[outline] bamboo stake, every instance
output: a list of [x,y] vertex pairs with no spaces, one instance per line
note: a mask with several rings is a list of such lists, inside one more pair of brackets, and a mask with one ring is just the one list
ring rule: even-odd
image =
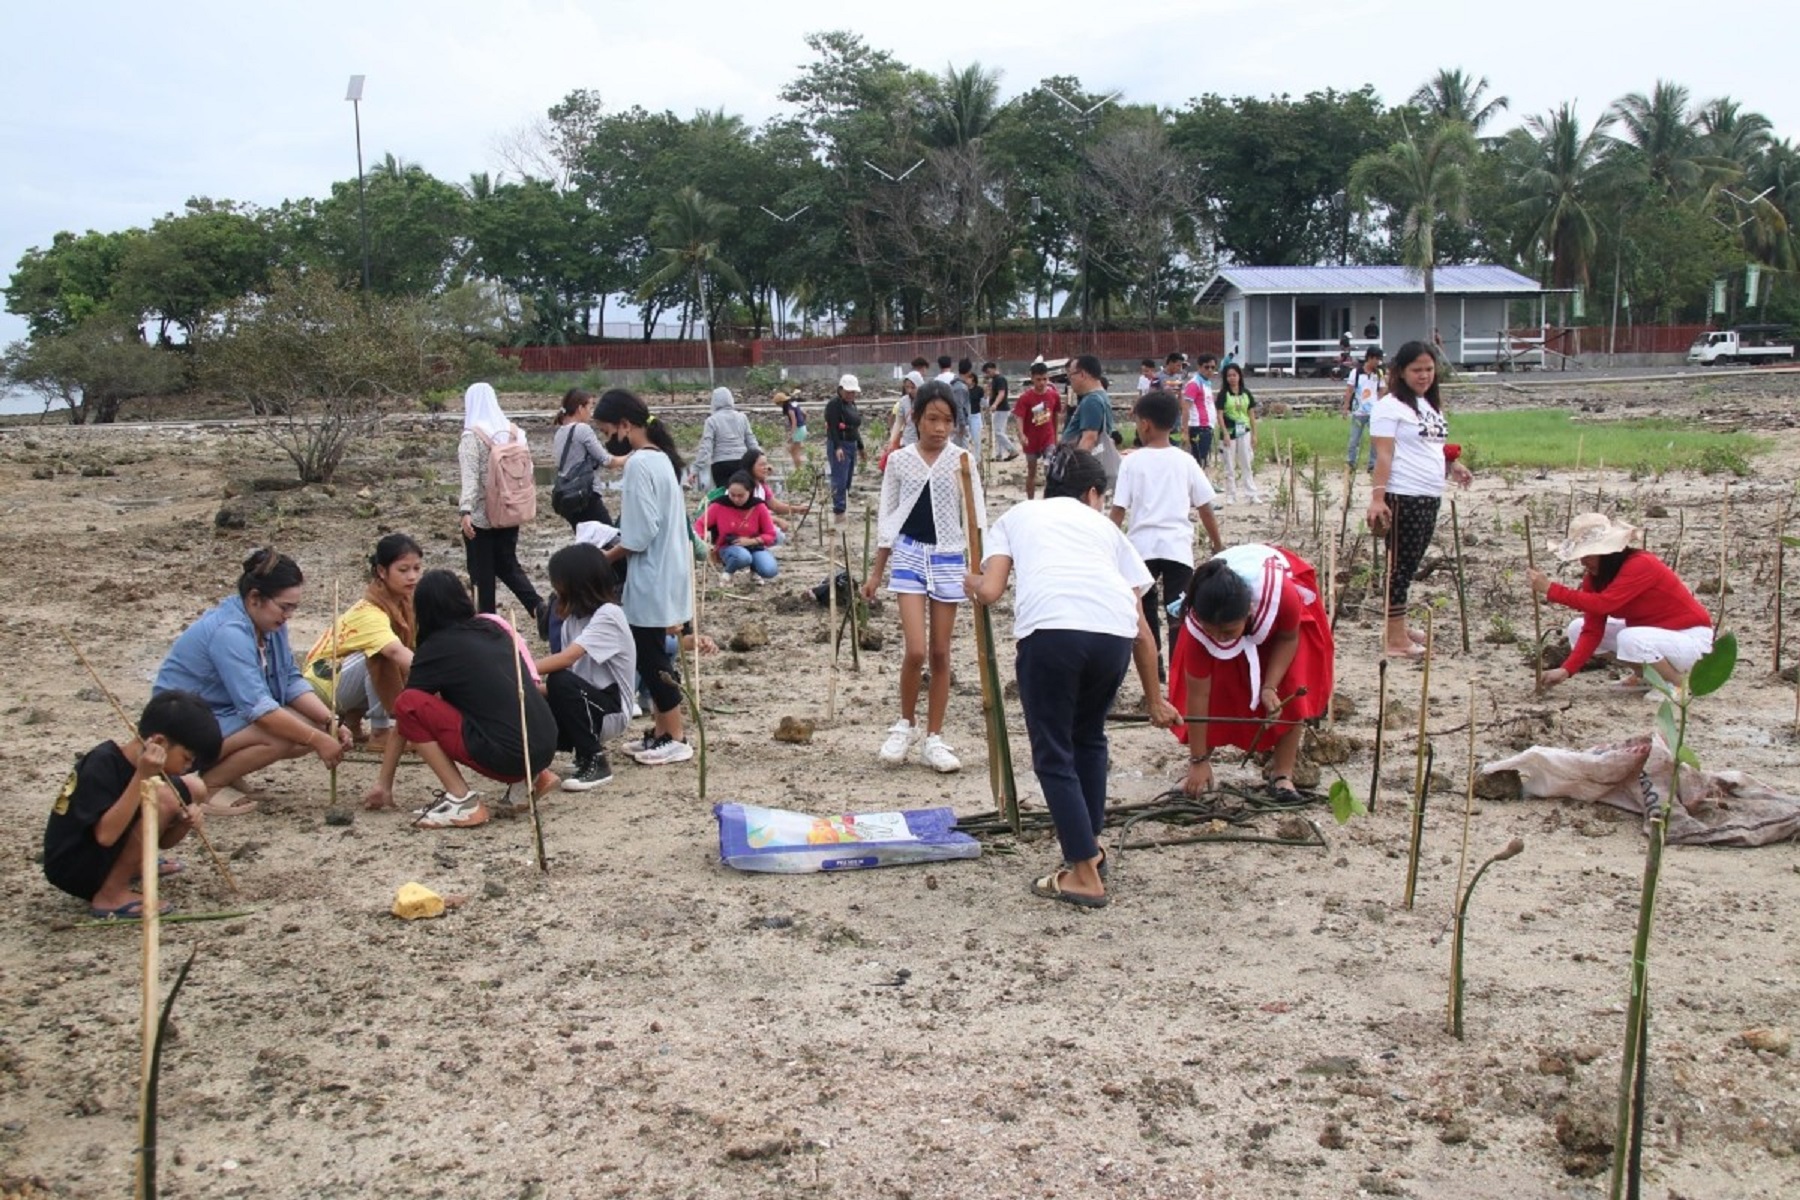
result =
[[[1531,588],[1534,620],[1533,662],[1534,672],[1534,690],[1541,694],[1543,687],[1543,671],[1542,662],[1543,640],[1542,617],[1542,600],[1535,588]],[[1530,509],[1528,505],[1524,515],[1524,534],[1527,546],[1528,566],[1535,571],[1535,545],[1533,535]]]
[[1350,508],[1353,500],[1355,470],[1353,465],[1348,465],[1345,470],[1343,476],[1343,498],[1338,536],[1340,542],[1347,538]]
[[[858,597],[853,591],[849,608],[849,622],[851,634],[853,669],[860,674],[860,645],[862,626]],[[840,531],[841,545],[846,571],[850,560],[850,551],[846,532]]]
[[[116,697],[106,685],[90,662],[66,631],[62,631],[62,637],[111,707],[126,730],[129,739],[134,740],[139,736],[135,724],[128,716]],[[196,822],[191,828],[233,896],[241,896],[242,892],[224,860],[220,857],[202,826]],[[160,777],[180,799],[182,793],[174,787],[174,781],[164,772]]]
[[156,1194],[155,1171],[155,1077],[154,1068],[160,992],[159,979],[160,917],[159,876],[160,817],[157,783],[146,779],[140,787],[140,885],[142,920],[142,1030],[140,1097],[140,1152],[137,1175],[137,1196],[142,1200],[151,1200]]
[[1466,584],[1458,508],[1456,500],[1453,496],[1450,505],[1453,533],[1453,545],[1455,556],[1456,582],[1462,652],[1466,654],[1471,652],[1466,595]]
[[[838,614],[837,589],[838,567],[836,561],[837,548],[834,544],[829,549],[827,560],[828,622],[832,640],[832,652],[830,658],[827,703],[827,721],[835,721],[839,666],[838,643]],[[821,541],[823,536],[821,522]],[[856,601],[852,596],[851,603]]]
[[1368,807],[1371,817],[1376,811],[1385,736],[1385,708],[1389,660],[1384,656],[1378,661],[1378,700],[1372,774]]
[[[1009,737],[992,631],[992,614],[986,606],[976,605],[973,609],[978,668],[981,683],[988,748],[990,788],[997,808],[1017,835],[1021,827],[1016,781],[1011,758]],[[976,507],[969,462],[965,456],[960,463],[964,515],[969,558],[977,573],[983,558],[983,532]]]
[[1784,593],[1785,525],[1788,514],[1785,506],[1778,520],[1776,535],[1776,546],[1774,596],[1775,602],[1774,629],[1773,671],[1778,677],[1782,668],[1784,633]]
[[[1335,536],[1330,536],[1328,532],[1325,591],[1328,625],[1328,629],[1335,629],[1337,614],[1337,566],[1338,542]],[[1327,727],[1331,728],[1335,724],[1329,703],[1327,709]]]
[[531,768],[526,703],[523,679],[523,653],[514,646],[515,678],[519,711],[522,754],[523,780],[527,793],[528,811],[533,833],[536,862],[541,873],[548,873],[547,859],[537,803],[535,773]]
[[1432,752],[1427,739],[1427,724],[1431,661],[1434,647],[1433,611],[1428,605],[1425,610],[1426,638],[1421,685],[1415,773],[1415,803],[1412,818],[1412,833],[1404,900],[1405,908],[1413,908],[1419,856],[1422,845],[1423,824]]
[[1309,491],[1310,495],[1313,539],[1315,546],[1322,544],[1323,540],[1320,499],[1324,484],[1319,456],[1315,451],[1310,459]]
[[1721,629],[1725,618],[1727,606],[1727,573],[1729,554],[1730,480],[1724,482],[1721,516],[1719,570],[1718,581],[1718,603],[1714,626],[1715,634]]
[[1575,471],[1579,472],[1582,466],[1585,437],[1585,432],[1578,434],[1578,442],[1575,463]]
[[[693,615],[691,644],[692,694],[692,703],[697,711],[703,703],[699,651],[701,632],[704,621],[704,605],[705,589],[698,584],[698,567],[690,551],[689,573],[690,609]],[[676,662],[679,667],[680,649],[680,640],[678,633]]]
[[1464,818],[1457,884],[1453,898],[1462,896],[1465,875],[1476,778],[1475,737],[1475,706],[1476,702],[1475,683],[1471,678],[1469,685],[1468,699],[1467,780]]
[[[338,578],[334,577],[331,614],[332,701],[328,732],[333,741],[337,741],[339,725],[339,689],[341,681],[341,658],[339,609],[340,595]],[[329,770],[329,807],[334,810],[338,807],[338,766],[332,766]]]

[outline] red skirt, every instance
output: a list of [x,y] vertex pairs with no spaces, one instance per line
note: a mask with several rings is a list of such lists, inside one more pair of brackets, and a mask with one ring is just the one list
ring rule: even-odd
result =
[[[1334,646],[1329,619],[1313,567],[1287,548],[1277,547],[1290,564],[1292,584],[1315,597],[1310,604],[1301,601],[1296,655],[1278,690],[1285,697],[1305,686],[1307,694],[1288,701],[1275,716],[1284,721],[1316,719],[1327,713],[1334,680]],[[1241,655],[1227,660],[1211,659],[1210,666],[1211,686],[1206,724],[1200,727],[1204,747],[1234,746],[1247,750],[1269,750],[1290,726],[1272,725],[1257,734],[1267,712],[1253,711],[1248,658]],[[1186,713],[1188,665],[1198,656],[1211,657],[1182,622],[1171,657],[1168,699],[1179,712]],[[1189,742],[1187,727],[1177,725],[1174,734],[1183,743]]]

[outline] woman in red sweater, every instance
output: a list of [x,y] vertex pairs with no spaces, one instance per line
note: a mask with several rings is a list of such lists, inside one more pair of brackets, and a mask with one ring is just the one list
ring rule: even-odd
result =
[[709,504],[703,517],[703,527],[713,547],[713,557],[723,569],[722,582],[729,585],[733,573],[749,567],[760,582],[777,576],[778,567],[770,548],[776,542],[777,532],[769,507],[752,493],[756,483],[748,472],[740,470],[731,477],[723,495]]
[[[1578,588],[1564,587],[1533,568],[1528,574],[1532,590],[1551,601],[1575,609],[1583,615],[1567,627],[1572,650],[1560,667],[1543,673],[1543,687],[1559,684],[1581,670],[1595,653],[1611,654],[1618,663],[1652,666],[1664,680],[1677,687],[1690,668],[1711,649],[1713,638],[1711,616],[1676,574],[1654,554],[1629,547],[1638,530],[1594,512],[1574,517],[1566,540],[1554,551],[1560,560],[1580,559],[1585,574]],[[1642,692],[1649,688],[1636,669],[1617,682],[1622,690]]]

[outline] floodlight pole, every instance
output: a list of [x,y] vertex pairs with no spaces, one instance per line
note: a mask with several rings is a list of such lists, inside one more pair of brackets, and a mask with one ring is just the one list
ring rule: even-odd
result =
[[361,245],[362,289],[366,297],[370,287],[370,268],[369,241],[366,208],[366,188],[360,132],[360,105],[365,75],[352,75],[349,82],[346,98],[353,106],[358,174],[360,239]]

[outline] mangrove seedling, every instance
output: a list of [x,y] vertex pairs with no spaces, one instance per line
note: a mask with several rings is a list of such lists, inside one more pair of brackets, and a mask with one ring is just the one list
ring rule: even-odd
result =
[[1468,909],[1475,888],[1487,869],[1495,863],[1517,856],[1524,848],[1523,840],[1515,837],[1506,847],[1483,862],[1460,897],[1455,914],[1452,944],[1450,1006],[1450,1033],[1459,1040],[1464,1036],[1463,1018],[1464,1008],[1464,939]]

